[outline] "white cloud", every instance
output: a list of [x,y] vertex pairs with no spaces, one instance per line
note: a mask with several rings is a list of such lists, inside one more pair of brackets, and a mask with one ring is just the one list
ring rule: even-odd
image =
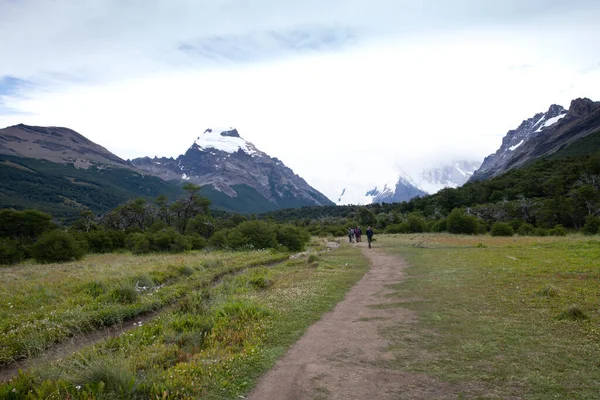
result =
[[28,114],[0,115],[0,126],[18,123],[68,126],[125,158],[144,155],[175,156],[185,151],[205,128],[216,125],[235,126],[242,136],[281,161],[333,199],[348,185],[372,186],[388,181],[402,169],[413,174],[423,165],[458,158],[481,158],[497,149],[505,132],[555,102],[567,106],[572,98],[583,96],[600,99],[600,70],[596,50],[600,44],[600,32],[595,23],[599,15],[597,2],[517,2],[467,1],[427,3],[376,0],[281,2],[263,0],[250,3],[240,1],[184,2],[113,2],[103,1],[5,2],[0,5],[0,36],[15,39],[0,42],[0,54],[8,54],[0,66],[0,76],[12,76],[32,82],[19,96],[4,95],[4,109]]

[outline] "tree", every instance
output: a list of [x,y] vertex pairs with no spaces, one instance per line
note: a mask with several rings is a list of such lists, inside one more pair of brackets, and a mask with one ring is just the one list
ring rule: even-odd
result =
[[466,214],[465,210],[461,209],[454,209],[449,215],[446,220],[447,228],[448,232],[458,234],[477,234],[477,219],[474,217]]

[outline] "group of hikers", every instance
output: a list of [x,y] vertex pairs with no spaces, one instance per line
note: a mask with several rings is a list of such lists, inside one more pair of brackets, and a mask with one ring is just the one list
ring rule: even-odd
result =
[[[353,228],[349,228],[348,232],[349,242],[352,243],[357,243],[362,241],[362,232],[361,228],[358,226]],[[370,225],[366,231],[366,235],[368,240],[368,247],[371,248],[371,244],[373,235],[374,233]]]

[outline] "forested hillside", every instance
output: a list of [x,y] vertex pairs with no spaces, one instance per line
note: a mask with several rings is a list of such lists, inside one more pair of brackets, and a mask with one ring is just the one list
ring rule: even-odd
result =
[[75,168],[72,164],[60,164],[38,159],[18,157],[0,154],[0,208],[35,209],[49,213],[55,218],[68,222],[77,218],[82,210],[90,210],[97,214],[102,214],[129,200],[139,197],[153,199],[162,194],[173,200],[183,192],[178,185],[171,184],[156,177],[140,174],[130,169],[92,166],[88,169]]

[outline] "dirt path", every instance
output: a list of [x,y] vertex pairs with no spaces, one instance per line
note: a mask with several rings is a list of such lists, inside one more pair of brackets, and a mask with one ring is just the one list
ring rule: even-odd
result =
[[377,249],[369,249],[362,243],[358,245],[371,262],[371,268],[362,279],[332,311],[323,316],[321,320],[310,327],[299,341],[291,347],[286,355],[278,361],[274,368],[264,376],[248,398],[253,400],[340,399],[434,399],[447,397],[448,386],[426,375],[406,373],[390,368],[389,364],[395,357],[385,349],[389,344],[379,333],[382,328],[417,322],[415,316],[407,309],[395,307],[379,308],[373,306],[394,302],[385,295],[392,291],[385,286],[401,281],[406,264],[402,259],[385,254]]

